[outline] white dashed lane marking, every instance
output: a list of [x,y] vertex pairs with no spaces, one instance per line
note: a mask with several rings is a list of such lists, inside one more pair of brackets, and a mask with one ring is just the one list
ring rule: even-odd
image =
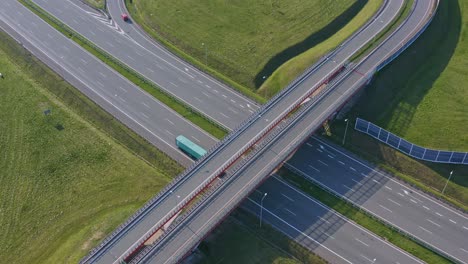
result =
[[318,172],[320,172],[320,170],[316,168],[311,165],[308,165],[308,166]]
[[418,226],[419,228],[431,234],[432,234],[432,232],[420,226]]
[[328,166],[328,164],[320,160],[316,160],[326,166]]
[[357,238],[355,238],[355,240],[368,247],[370,246]]
[[401,204],[389,198],[386,200],[388,200],[393,203],[399,206],[401,206]]
[[437,227],[441,227],[441,225],[437,223],[436,223],[433,221],[429,219],[426,219],[426,220],[434,225],[439,226]]
[[388,212],[393,213],[391,210],[384,206],[379,204],[379,206],[385,210],[390,211]]

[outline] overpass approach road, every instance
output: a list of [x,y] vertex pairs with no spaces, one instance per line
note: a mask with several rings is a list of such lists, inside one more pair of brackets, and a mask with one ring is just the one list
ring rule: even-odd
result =
[[[130,22],[123,22],[119,14],[113,20],[83,4],[79,1],[69,0],[31,0],[43,9],[120,61],[141,74],[175,97],[189,105],[194,109],[228,129],[232,130],[248,116],[258,109],[256,103],[223,84],[196,69],[188,63],[180,59],[152,41]],[[120,7],[117,3],[109,4],[113,10]],[[122,2],[120,1],[107,1],[111,2]]]
[[[215,141],[179,116],[153,99],[108,68],[67,39],[62,36],[15,1],[7,0],[0,8],[0,24],[1,28],[13,35],[37,56],[43,60],[48,60],[57,65],[55,69],[65,75],[69,75],[69,81],[77,87],[81,87],[83,92],[102,105],[107,110],[117,116],[122,115],[121,120],[131,116],[133,121],[125,123],[141,134],[147,134],[149,138],[167,134],[166,142],[171,142],[175,134],[189,131],[190,135],[195,135],[194,141],[200,141],[205,148],[213,145]],[[142,39],[138,41],[140,45],[148,45],[145,49],[151,49],[154,44],[143,35],[140,35]],[[89,63],[76,67],[73,58],[80,58]],[[111,89],[124,84],[130,86],[119,86],[125,88],[125,91],[121,89],[120,93],[116,93]],[[166,131],[159,131],[161,126],[151,126],[151,124],[165,124]],[[378,17],[374,22],[386,23],[385,17]],[[146,108],[127,109],[139,104]],[[108,87],[110,79],[118,81]],[[336,63],[335,57],[330,55],[329,60]],[[48,43],[57,41],[57,47]],[[80,9],[86,12],[95,12],[92,10]],[[106,88],[100,87],[104,80]],[[415,7],[416,13],[423,10]],[[92,13],[94,17],[98,18],[98,13]],[[118,33],[120,27],[116,25],[115,29]],[[135,37],[137,33],[127,32]],[[321,67],[326,63],[322,62],[317,68]],[[137,100],[128,100],[136,96]],[[389,46],[388,53],[393,48]],[[191,66],[188,71],[194,71]],[[108,31],[111,24],[107,24]],[[420,25],[412,24],[416,28]],[[148,44],[141,43],[148,40]],[[131,94],[125,95],[130,90]],[[134,120],[139,120],[133,125]],[[131,126],[141,127],[136,129]],[[88,78],[90,81],[82,81]],[[155,140],[149,140],[152,144]],[[61,51],[59,46],[64,47]],[[167,113],[166,116],[160,113]],[[188,124],[185,128],[183,124]],[[58,66],[62,69],[57,70]],[[174,127],[171,127],[172,122]]]
[[[368,81],[369,77],[390,58],[402,50],[423,31],[433,16],[437,2],[415,1],[414,9],[402,25],[382,44],[356,66],[350,66],[350,72],[344,74],[344,78],[331,85],[316,96],[284,124],[280,125],[279,132],[270,135],[250,153],[244,161],[227,173],[233,175],[209,193],[182,218],[178,221],[157,241],[152,245],[142,250],[138,256],[132,260],[132,263],[173,263],[178,261],[182,258],[202,239],[261,182],[276,168],[313,132],[331,115]],[[301,84],[293,88],[298,89]],[[379,22],[384,21],[377,18]]]
[[[185,173],[181,175],[141,209],[88,256],[83,262],[110,263],[116,263],[126,258],[155,232],[168,221],[201,191],[205,189],[213,180],[225,170],[261,138],[310,95],[316,88],[320,87],[335,73],[342,69],[348,59],[393,21],[403,6],[403,0],[394,0],[386,3],[385,7],[373,22],[369,24],[328,58],[319,62],[318,66],[301,78],[293,86],[286,89],[264,106],[236,129],[207,154],[204,158],[188,169]],[[335,91],[326,95],[327,100],[320,101],[320,107],[315,107],[308,118],[315,119],[312,123],[318,127],[321,123],[347,100],[353,92],[342,86],[343,90]],[[373,62],[377,64],[395,50],[391,49],[381,49],[381,52]],[[363,81],[362,75],[352,73],[356,77],[350,84]],[[419,19],[423,21],[428,18],[423,13]],[[403,35],[402,43],[412,31],[411,31]],[[420,6],[427,10],[431,10],[433,6]],[[270,159],[266,164],[271,165],[276,159]],[[235,180],[245,180],[245,177],[236,177]],[[238,197],[245,197],[245,192]],[[229,183],[225,186],[234,186]],[[253,165],[253,169],[259,168]],[[229,195],[234,193],[225,192]]]

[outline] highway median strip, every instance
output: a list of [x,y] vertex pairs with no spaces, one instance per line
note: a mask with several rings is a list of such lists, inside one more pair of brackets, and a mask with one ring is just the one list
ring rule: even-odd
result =
[[304,192],[324,204],[335,210],[346,217],[377,235],[383,238],[387,241],[418,258],[428,263],[452,263],[450,260],[427,248],[421,243],[410,238],[392,227],[385,224],[380,220],[371,216],[371,215],[343,199],[333,195],[320,187],[320,186],[289,170],[283,167],[278,173],[283,179],[297,187]]
[[225,128],[202,113],[195,110],[190,106],[174,97],[166,91],[156,85],[148,79],[110,55],[105,51],[100,48],[48,13],[36,4],[29,0],[19,0],[20,2],[54,28],[92,54],[140,88],[144,90],[182,116],[199,127],[218,139],[222,139],[229,132]]

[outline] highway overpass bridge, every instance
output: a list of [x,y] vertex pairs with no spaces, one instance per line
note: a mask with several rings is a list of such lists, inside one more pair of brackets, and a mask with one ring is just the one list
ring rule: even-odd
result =
[[[293,151],[331,115],[337,111],[358,89],[365,85],[375,72],[384,66],[415,40],[430,22],[439,1],[416,0],[410,14],[403,24],[372,52],[356,64],[349,63],[349,59],[381,32],[396,18],[403,5],[404,0],[389,0],[374,18],[336,50],[322,59],[293,83],[256,112],[225,138],[213,147],[204,158],[191,166],[121,226],[99,246],[83,259],[82,263],[119,263],[123,261],[165,263],[177,262],[182,258],[258,185],[290,156]],[[189,204],[193,205],[152,244],[144,246],[146,242]],[[217,177],[226,172],[226,176],[221,179]],[[301,106],[308,97],[312,99]]]

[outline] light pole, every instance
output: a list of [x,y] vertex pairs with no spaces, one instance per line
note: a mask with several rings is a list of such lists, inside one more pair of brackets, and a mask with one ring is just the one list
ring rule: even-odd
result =
[[450,173],[449,178],[448,178],[446,183],[442,191],[442,195],[443,195],[446,188],[448,184],[448,182],[449,182],[451,177],[453,173],[453,169]]
[[202,42],[202,45],[205,49],[205,64],[208,65],[207,62],[207,47],[204,42],[203,44]]
[[346,136],[348,127],[348,122],[349,124],[348,120],[349,121],[348,119],[343,120],[346,122],[346,126],[345,131],[342,142],[342,145],[346,144],[345,143]]
[[263,205],[263,201],[266,196],[267,196],[267,192],[266,194],[265,192],[261,200],[260,213],[260,221],[259,223],[261,229],[262,223],[262,219]]

